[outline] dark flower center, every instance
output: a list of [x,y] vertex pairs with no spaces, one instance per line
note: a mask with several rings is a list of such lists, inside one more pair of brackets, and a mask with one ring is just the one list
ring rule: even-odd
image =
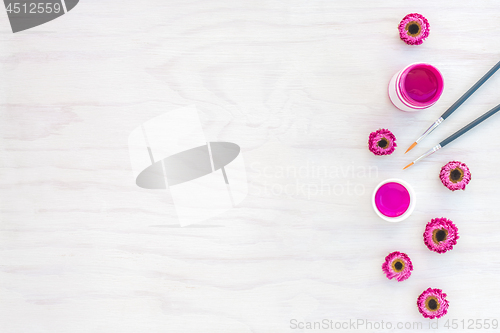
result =
[[412,24],[408,27],[408,32],[409,30],[410,34],[414,34],[418,33],[419,29],[419,26],[416,24]]
[[386,138],[382,138],[382,139],[378,141],[378,146],[382,148],[387,148],[389,145],[389,143],[387,139]]
[[446,240],[448,235],[448,230],[444,229],[435,229],[433,232],[433,234],[432,238],[435,244],[439,244],[441,242]]
[[395,272],[399,272],[403,270],[405,265],[404,266],[404,262],[400,259],[395,259],[392,264],[392,268]]
[[456,168],[451,171],[449,176],[450,180],[454,183],[460,182],[463,178],[464,173],[462,172],[464,171],[459,168]]
[[426,299],[425,303],[425,307],[430,311],[435,311],[439,310],[440,306],[440,305],[436,296],[428,296]]
[[415,21],[412,21],[408,23],[405,28],[408,32],[409,35],[415,37],[419,35],[421,31],[421,27],[419,23]]
[[436,239],[439,243],[440,242],[446,239],[446,232],[443,230],[439,230],[436,234]]

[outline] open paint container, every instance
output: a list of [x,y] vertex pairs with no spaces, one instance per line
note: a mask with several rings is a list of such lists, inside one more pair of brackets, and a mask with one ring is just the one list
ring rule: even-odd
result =
[[410,216],[414,209],[416,204],[416,198],[415,193],[411,186],[405,181],[398,179],[387,179],[378,184],[373,193],[372,198],[372,204],[376,214],[386,221],[393,222],[399,222],[404,220]]
[[389,84],[388,91],[391,102],[399,109],[405,111],[416,111],[427,108],[435,104],[442,94],[444,86],[444,80],[439,70],[435,67],[426,63],[415,63],[407,66],[393,76]]

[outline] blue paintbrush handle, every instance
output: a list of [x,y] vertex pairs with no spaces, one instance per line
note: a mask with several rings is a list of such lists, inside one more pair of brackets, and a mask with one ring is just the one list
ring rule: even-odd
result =
[[500,61],[492,68],[478,81],[461,97],[449,108],[445,111],[441,117],[445,119],[450,115],[469,98],[476,90],[494,74],[500,67]]
[[444,140],[440,143],[441,147],[443,147],[454,140],[462,135],[474,127],[487,119],[493,115],[500,110],[500,104],[495,107],[481,116],[476,119]]

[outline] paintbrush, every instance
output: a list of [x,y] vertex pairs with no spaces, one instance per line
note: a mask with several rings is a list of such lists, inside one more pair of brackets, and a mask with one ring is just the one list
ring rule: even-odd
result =
[[405,169],[416,163],[437,151],[453,141],[473,128],[493,115],[500,110],[500,104],[495,107],[465,126],[432,148],[424,154],[402,169]]
[[443,113],[441,117],[432,124],[406,151],[405,154],[412,149],[424,138],[436,128],[456,110],[485,82],[500,68],[500,61],[492,68],[478,81],[461,97],[447,110]]

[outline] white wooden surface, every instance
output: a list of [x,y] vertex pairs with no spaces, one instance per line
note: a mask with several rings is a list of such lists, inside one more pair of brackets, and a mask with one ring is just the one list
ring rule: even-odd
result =
[[[289,321],[357,320],[430,323],[417,312],[416,297],[429,286],[444,289],[451,304],[445,319],[500,319],[498,177],[500,120],[497,116],[417,166],[402,172],[403,165],[471,120],[500,102],[500,74],[493,78],[411,154],[402,155],[411,142],[499,59],[499,32],[500,7],[498,1],[295,1],[176,1],[83,1],[68,14],[40,27],[12,35],[5,11],[0,10],[0,109],[1,113],[0,230],[0,332],[293,332]],[[193,104],[199,108],[208,139],[239,143],[247,168],[250,192],[240,206],[201,224],[180,228],[168,192],[136,188],[131,172],[127,146],[129,132],[146,120],[179,107]],[[435,64],[445,76],[445,91],[435,107],[409,115],[394,108],[387,97],[387,83],[392,75],[407,64],[419,61]],[[400,224],[390,224],[376,217],[370,205],[371,192],[378,182],[393,176],[412,183],[419,199],[413,216]],[[427,220],[443,216],[454,220],[461,236],[454,250],[441,256],[427,250],[421,237]],[[398,39],[397,24],[410,12],[423,13],[431,23],[431,35],[422,46],[410,47]],[[464,192],[450,192],[437,179],[442,164],[455,159],[469,164],[473,179]],[[400,284],[386,279],[380,268],[386,254],[396,249],[408,253],[416,267],[410,279]],[[388,128],[397,135],[398,150],[390,157],[376,157],[367,150],[368,133],[381,127]]]

